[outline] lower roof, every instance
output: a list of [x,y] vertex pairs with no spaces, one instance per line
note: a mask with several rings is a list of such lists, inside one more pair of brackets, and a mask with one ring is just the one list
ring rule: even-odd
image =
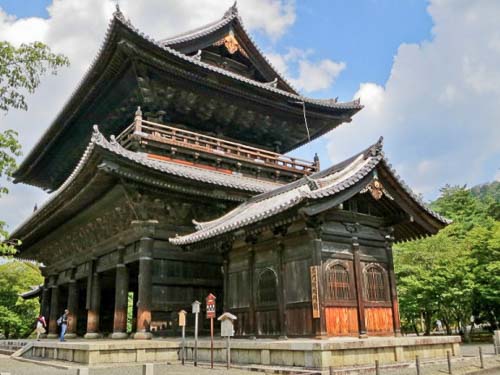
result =
[[[401,194],[405,196],[429,224],[426,234],[432,234],[444,226],[450,223],[450,221],[431,210],[412,192],[404,182],[399,179],[388,163],[382,151],[382,137],[378,142],[365,150],[344,161],[325,170],[265,193],[255,196],[220,218],[209,222],[196,223],[197,231],[187,235],[170,238],[170,242],[176,245],[190,245],[245,228],[255,223],[265,220],[303,204],[326,199],[333,199],[341,193],[350,189],[355,189],[357,193],[364,189],[369,189],[368,184],[374,180],[378,180],[378,170],[390,176],[398,186]],[[395,240],[404,240],[410,238],[398,238]],[[342,203],[341,199],[336,204]]]
[[[268,181],[234,174],[206,166],[198,166],[182,164],[177,162],[155,158],[155,155],[131,151],[122,147],[113,137],[108,141],[99,130],[96,125],[90,142],[75,169],[61,187],[51,195],[49,199],[20,224],[11,234],[11,238],[19,239],[24,242],[26,238],[38,235],[42,228],[46,228],[48,222],[55,219],[61,209],[72,202],[76,196],[80,194],[83,186],[100,173],[109,174],[117,173],[119,163],[130,165],[136,168],[143,168],[152,173],[159,173],[162,178],[163,187],[168,190],[168,181],[175,179],[185,182],[187,191],[189,185],[203,186],[204,189],[196,190],[200,194],[204,194],[202,190],[214,198],[241,201],[250,195],[257,194],[273,190],[282,185],[277,182]],[[105,182],[101,178],[92,194],[101,194]],[[151,182],[155,179],[147,177]]]

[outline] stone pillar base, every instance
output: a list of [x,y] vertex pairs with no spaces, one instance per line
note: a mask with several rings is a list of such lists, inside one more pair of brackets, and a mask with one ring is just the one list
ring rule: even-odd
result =
[[133,336],[134,339],[143,340],[147,340],[152,339],[152,334],[149,332],[136,332]]
[[50,332],[47,336],[47,339],[55,339],[59,338],[59,334],[51,333]]
[[360,339],[366,339],[368,338],[368,334],[364,333],[365,334],[361,334],[357,337]]
[[69,333],[65,334],[64,338],[67,339],[75,339],[77,338],[77,334],[73,333]]
[[99,339],[103,337],[101,333],[87,333],[84,335],[84,339]]
[[126,339],[130,336],[127,333],[123,332],[115,332],[110,335],[111,340],[112,339]]

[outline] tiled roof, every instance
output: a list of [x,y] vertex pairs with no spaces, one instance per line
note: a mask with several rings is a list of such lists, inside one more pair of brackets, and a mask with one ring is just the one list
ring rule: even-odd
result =
[[306,200],[313,200],[336,195],[354,185],[373,171],[378,164],[383,163],[394,177],[417,204],[422,207],[425,211],[444,224],[449,224],[448,220],[428,208],[424,204],[393,171],[384,157],[382,149],[382,138],[377,143],[360,153],[344,161],[325,170],[278,188],[272,191],[255,196],[220,218],[209,222],[195,223],[197,231],[191,234],[169,238],[170,242],[176,245],[186,245],[201,241],[242,228],[248,225],[271,217],[287,210]]
[[189,31],[166,38],[159,41],[162,45],[171,45],[191,41],[210,34],[224,27],[237,18],[239,19],[237,9],[235,4],[226,12],[222,18],[216,21],[207,24]]
[[63,184],[30,216],[13,231],[12,236],[16,238],[17,233],[25,226],[51,206],[55,201],[73,182],[83,169],[97,148],[101,148],[125,159],[159,172],[172,176],[180,177],[188,180],[201,182],[211,185],[224,187],[257,194],[273,190],[282,185],[278,183],[243,176],[234,174],[230,174],[194,166],[180,164],[172,161],[152,159],[146,154],[127,150],[114,140],[114,136],[109,142],[99,131],[97,125],[95,125],[91,140],[80,160],[74,170]]
[[259,56],[269,67],[279,79],[285,83],[293,91],[297,94],[297,91],[290,83],[273,65],[257,45],[246,28],[239,14],[236,1],[225,13],[222,18],[218,20],[184,33],[179,34],[172,37],[161,40],[160,43],[166,46],[174,46],[183,43],[193,41],[213,33],[223,28],[231,23],[236,23],[242,30]]
[[339,103],[334,99],[314,99],[292,93],[272,86],[267,83],[257,81],[201,61],[196,58],[184,54],[168,46],[168,43],[156,40],[142,32],[131,24],[118,9],[114,14],[113,20],[115,20],[137,35],[167,52],[181,59],[208,70],[231,78],[275,93],[289,98],[291,102],[303,102],[315,105],[320,107],[342,109],[348,109],[359,110],[363,108],[359,100],[355,100],[348,102]]
[[112,137],[111,141],[106,140],[104,136],[98,131],[97,127],[95,127],[92,140],[96,145],[136,163],[166,174],[184,178],[195,181],[245,191],[260,193],[269,191],[282,185],[282,184],[244,176],[237,174],[231,174],[227,173],[195,166],[180,164],[173,161],[153,159],[144,153],[131,151],[124,148]]

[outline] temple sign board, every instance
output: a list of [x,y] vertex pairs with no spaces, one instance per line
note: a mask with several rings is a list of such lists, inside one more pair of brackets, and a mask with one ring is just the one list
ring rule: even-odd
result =
[[230,313],[227,312],[218,317],[218,320],[221,321],[221,336],[224,337],[233,337],[235,332],[234,331],[234,322],[237,318],[236,316]]
[[313,318],[320,318],[320,306],[319,299],[318,276],[318,267],[316,266],[311,266],[310,268],[311,282],[311,292],[312,308]]
[[181,327],[185,327],[186,325],[186,316],[187,312],[184,310],[182,310],[178,312],[178,325]]
[[216,306],[215,301],[216,297],[211,293],[206,297],[206,317],[207,319],[211,319],[215,318],[216,314]]

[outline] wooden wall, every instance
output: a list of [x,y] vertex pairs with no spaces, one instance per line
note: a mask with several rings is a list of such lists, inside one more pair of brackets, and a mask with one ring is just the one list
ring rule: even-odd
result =
[[326,327],[328,335],[335,336],[357,336],[359,332],[358,329],[358,324],[357,307],[325,307],[325,313]]
[[367,330],[369,335],[389,335],[393,334],[393,326],[392,309],[389,307],[366,307],[365,310],[365,319]]

